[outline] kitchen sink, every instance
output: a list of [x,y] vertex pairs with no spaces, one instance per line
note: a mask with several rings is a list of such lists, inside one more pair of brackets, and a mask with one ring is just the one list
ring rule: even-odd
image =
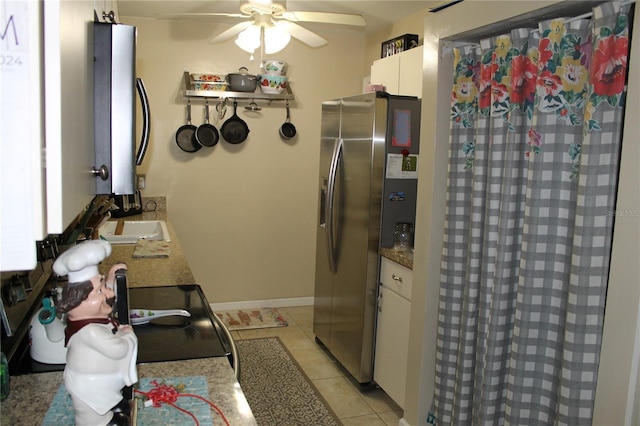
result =
[[135,244],[138,239],[143,239],[165,241],[169,242],[170,240],[166,222],[161,220],[135,221],[118,220],[116,221],[108,221],[100,228],[99,233],[100,237],[107,240],[112,244]]

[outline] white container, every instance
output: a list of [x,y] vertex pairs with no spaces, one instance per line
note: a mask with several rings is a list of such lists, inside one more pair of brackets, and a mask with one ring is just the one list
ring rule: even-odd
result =
[[262,92],[268,94],[280,94],[286,89],[288,78],[285,76],[264,74],[258,75],[258,83],[260,87]]
[[266,74],[273,75],[285,75],[285,69],[287,65],[287,62],[279,60],[267,60],[264,64],[264,70]]

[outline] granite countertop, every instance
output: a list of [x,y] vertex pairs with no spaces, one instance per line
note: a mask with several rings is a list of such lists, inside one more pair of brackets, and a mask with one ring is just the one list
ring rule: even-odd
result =
[[[219,408],[232,426],[257,425],[227,357],[142,364],[137,366],[139,377],[173,377],[206,376],[209,390],[209,400]],[[101,273],[106,273],[113,263],[124,262],[128,267],[128,283],[132,287],[174,285],[179,284],[194,284],[195,280],[184,255],[178,239],[165,211],[157,211],[123,218],[120,220],[162,220],[166,222],[170,237],[170,253],[168,257],[157,258],[132,258],[135,244],[112,244],[112,253],[99,267]],[[38,425],[42,423],[47,410],[63,380],[63,372],[52,372],[15,376],[11,377],[9,397],[1,403],[0,424],[15,425]],[[214,425],[225,424],[220,417],[214,413]]]
[[166,211],[155,211],[113,220],[162,220],[166,222],[170,238],[169,246],[171,250],[168,257],[138,258],[132,257],[134,252],[135,244],[112,244],[112,253],[100,266],[101,273],[106,273],[112,264],[119,262],[127,263],[128,269],[127,275],[129,287],[158,286],[180,284],[194,284],[195,280],[171,223],[167,218]]
[[413,252],[408,252],[404,251],[396,250],[392,248],[380,248],[379,253],[382,256],[410,269],[413,269]]
[[[212,358],[143,364],[138,365],[138,374],[140,378],[184,377],[193,376],[204,376],[207,381],[209,396],[208,400],[218,407],[231,425],[248,426],[257,424],[240,386],[235,377],[226,357]],[[31,374],[11,377],[11,389],[9,398],[1,403],[1,419],[0,423],[15,426],[27,426],[40,425],[58,389],[63,381],[63,372],[58,372]],[[215,412],[212,419],[215,426],[224,424],[223,419]],[[184,424],[192,422],[189,417]],[[140,409],[154,409],[150,407]]]

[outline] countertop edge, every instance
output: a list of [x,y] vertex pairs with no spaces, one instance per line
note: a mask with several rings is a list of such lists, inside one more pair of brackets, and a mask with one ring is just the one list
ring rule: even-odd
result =
[[386,258],[410,269],[413,269],[413,252],[409,253],[402,251],[395,250],[391,248],[380,248],[379,253],[382,256]]

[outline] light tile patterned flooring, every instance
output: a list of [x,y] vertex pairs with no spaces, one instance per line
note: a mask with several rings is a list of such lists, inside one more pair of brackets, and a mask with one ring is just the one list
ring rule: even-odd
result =
[[276,308],[288,322],[288,327],[232,331],[234,339],[250,339],[264,337],[279,337],[283,343],[345,426],[397,426],[402,416],[402,409],[388,396],[379,388],[366,392],[361,392],[352,381],[347,378],[345,374],[316,342],[313,332],[313,306]]

